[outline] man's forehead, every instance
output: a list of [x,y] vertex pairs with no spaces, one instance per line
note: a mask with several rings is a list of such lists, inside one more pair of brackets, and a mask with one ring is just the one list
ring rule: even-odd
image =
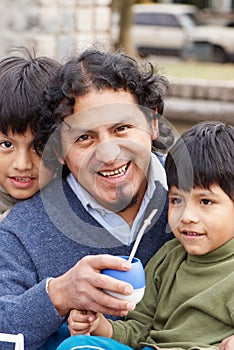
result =
[[145,118],[144,114],[137,104],[133,104],[114,103],[108,104],[95,106],[91,108],[80,111],[70,116],[65,119],[65,125],[70,126],[70,128],[78,128],[82,130],[92,129],[101,126],[109,126],[121,123],[137,123]]

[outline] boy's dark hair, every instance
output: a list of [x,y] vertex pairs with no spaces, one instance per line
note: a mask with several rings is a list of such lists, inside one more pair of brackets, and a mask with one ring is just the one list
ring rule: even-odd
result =
[[[44,118],[41,119],[42,126],[36,147],[39,152],[43,152],[46,144],[50,136],[54,131],[62,122],[65,117],[73,114],[75,99],[76,96],[81,96],[91,91],[99,91],[107,89],[112,89],[116,91],[123,89],[132,93],[139,106],[146,107],[142,109],[149,112],[148,118],[159,118],[163,111],[164,103],[164,99],[167,95],[169,90],[168,80],[163,76],[158,74],[150,63],[142,67],[132,58],[120,52],[111,53],[94,48],[89,48],[76,57],[70,58],[64,66],[60,69],[56,78],[53,83],[49,86],[46,94],[48,103],[44,112]],[[170,130],[159,120],[162,138],[157,140],[153,146],[156,149],[166,149],[173,143],[174,138]],[[42,159],[53,158],[52,154],[49,156],[44,154]],[[47,113],[51,113],[53,118],[47,117]]]
[[25,47],[20,47],[18,51],[20,55],[13,55],[3,59],[0,62],[0,132],[7,134],[9,130],[15,133],[23,134],[29,126],[33,133],[36,133],[37,129],[37,124],[41,110],[41,105],[43,104],[44,88],[55,75],[60,65],[56,60],[45,57],[35,57],[35,54],[31,54]]
[[165,166],[167,177],[168,187],[174,186],[185,191],[189,191],[193,188],[198,187],[208,189],[213,185],[217,185],[234,201],[234,126],[229,125],[222,122],[210,121],[212,122],[203,122],[196,125],[191,128],[182,135],[171,148],[167,156]]

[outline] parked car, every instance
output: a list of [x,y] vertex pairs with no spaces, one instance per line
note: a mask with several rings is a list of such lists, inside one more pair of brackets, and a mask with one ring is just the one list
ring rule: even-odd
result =
[[210,61],[218,63],[234,62],[234,28],[230,27],[220,26],[204,26],[197,27],[196,30],[190,32],[187,36],[185,46],[184,46],[187,53],[187,57],[194,57],[200,60],[206,61]]
[[201,60],[220,62],[234,61],[234,29],[230,27],[209,25],[203,24],[199,18],[199,12],[197,7],[192,5],[174,4],[137,4],[132,6],[133,16],[133,21],[131,34],[134,45],[143,57],[149,54],[170,55],[175,55],[184,58],[194,57]]
[[132,39],[134,44],[140,53],[144,55],[152,54],[182,55],[186,35],[189,30],[200,24],[196,16],[196,9],[193,5],[163,4],[137,4],[132,7],[133,14]]

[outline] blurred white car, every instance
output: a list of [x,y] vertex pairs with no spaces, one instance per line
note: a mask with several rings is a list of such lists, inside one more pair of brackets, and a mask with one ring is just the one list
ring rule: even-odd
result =
[[219,63],[234,62],[234,28],[231,27],[208,25],[206,27],[202,26],[196,27],[196,30],[189,32],[186,39],[185,46],[185,52],[187,49],[187,57],[193,56],[196,58],[207,61],[210,61]]
[[186,58],[193,56],[198,59],[217,62],[221,62],[234,61],[234,29],[222,26],[204,25],[200,21],[198,16],[199,12],[197,7],[192,5],[172,4],[138,4],[132,6],[133,16],[133,23],[131,33],[133,42],[138,51],[144,56],[148,54],[171,55],[177,55]]
[[164,4],[139,4],[132,7],[133,14],[132,37],[133,42],[139,51],[144,54],[151,53],[175,55],[181,55],[187,33],[198,24],[196,16],[196,9],[194,6],[186,5]]

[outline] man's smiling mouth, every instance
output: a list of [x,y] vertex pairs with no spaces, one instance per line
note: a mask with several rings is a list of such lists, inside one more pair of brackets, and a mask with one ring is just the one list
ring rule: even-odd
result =
[[126,171],[130,163],[129,161],[128,163],[124,165],[119,168],[109,171],[99,171],[98,174],[104,177],[117,177],[123,175]]

